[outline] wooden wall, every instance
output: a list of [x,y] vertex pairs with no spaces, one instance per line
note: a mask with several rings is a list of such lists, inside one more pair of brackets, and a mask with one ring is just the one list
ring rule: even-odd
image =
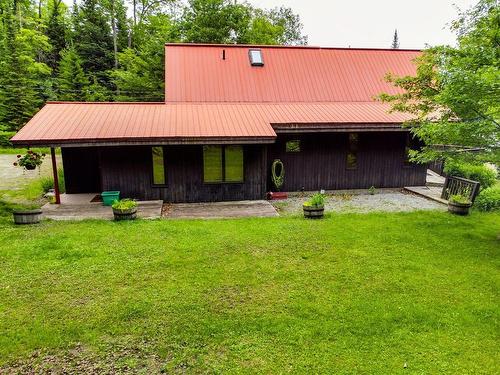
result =
[[[193,202],[261,199],[265,197],[266,174],[264,171],[266,159],[265,152],[267,146],[259,145],[250,145],[244,146],[244,183],[207,184],[203,183],[203,153],[201,145],[189,146],[182,146],[165,146],[164,151],[166,182],[166,186],[156,186],[152,184],[152,164],[151,147],[147,146],[70,148],[64,149],[63,156],[67,161],[65,165],[65,171],[68,178],[66,186],[76,186],[83,183],[83,179],[78,175],[85,165],[85,155],[98,154],[99,168],[95,167],[94,179],[101,181],[99,187],[90,191],[88,186],[70,192],[97,192],[109,190],[119,190],[122,197],[127,197],[148,200],[162,199],[171,202]],[[85,177],[88,181],[93,179],[87,173]]]
[[[67,193],[99,192],[107,190],[121,190],[121,196],[146,200],[161,199],[171,202],[193,202],[262,199],[271,187],[270,168],[272,162],[276,157],[283,161],[286,173],[283,191],[350,189],[376,187],[396,187],[424,185],[426,177],[426,165],[404,165],[405,155],[406,134],[402,132],[359,133],[358,167],[354,170],[347,169],[348,133],[287,135],[280,135],[274,145],[244,145],[244,183],[208,184],[203,183],[203,153],[201,145],[164,146],[166,186],[153,186],[152,181],[152,165],[151,146],[63,148],[63,154]],[[285,153],[285,141],[301,139],[301,151],[297,153]]]
[[[268,155],[269,167],[275,158],[281,159],[285,168],[285,183],[282,191],[298,191],[302,189],[309,191],[324,189],[328,190],[343,189],[362,189],[374,186],[378,188],[385,188],[425,185],[426,175],[426,165],[420,165],[404,166],[405,156],[406,132],[368,132],[359,134],[359,143],[357,157],[358,167],[354,170],[347,169],[346,162],[348,150],[348,133],[340,133],[308,134],[297,135],[291,134],[279,136],[276,143],[269,146]],[[301,152],[291,153],[285,151],[285,141],[299,139],[301,143]],[[272,186],[269,176],[268,186]]]

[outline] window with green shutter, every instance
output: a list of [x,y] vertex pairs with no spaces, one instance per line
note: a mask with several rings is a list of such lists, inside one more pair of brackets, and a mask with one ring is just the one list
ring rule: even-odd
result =
[[244,178],[243,155],[243,147],[238,145],[218,146],[208,145],[203,147],[204,183],[243,182]]

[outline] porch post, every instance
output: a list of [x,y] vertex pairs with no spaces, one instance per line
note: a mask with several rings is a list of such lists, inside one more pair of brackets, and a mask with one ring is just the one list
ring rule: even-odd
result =
[[51,148],[51,156],[53,173],[54,183],[55,198],[55,202],[56,204],[60,204],[60,195],[59,186],[58,175],[56,159],[55,150],[52,146]]

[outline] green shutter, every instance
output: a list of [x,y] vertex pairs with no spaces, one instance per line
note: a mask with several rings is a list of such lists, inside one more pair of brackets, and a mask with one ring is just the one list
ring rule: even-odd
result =
[[243,146],[226,146],[225,151],[225,182],[243,182],[244,178],[243,163]]
[[204,146],[203,149],[204,175],[204,182],[222,182],[223,178],[222,173],[222,146]]
[[163,154],[163,147],[152,147],[152,154],[153,176],[153,184],[158,185],[164,185],[165,183],[164,157]]

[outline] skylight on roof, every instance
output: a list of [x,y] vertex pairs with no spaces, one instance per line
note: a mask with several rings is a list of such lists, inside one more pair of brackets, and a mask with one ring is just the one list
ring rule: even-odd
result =
[[258,49],[250,49],[249,52],[250,64],[253,66],[264,66],[264,64],[262,55],[262,51]]

